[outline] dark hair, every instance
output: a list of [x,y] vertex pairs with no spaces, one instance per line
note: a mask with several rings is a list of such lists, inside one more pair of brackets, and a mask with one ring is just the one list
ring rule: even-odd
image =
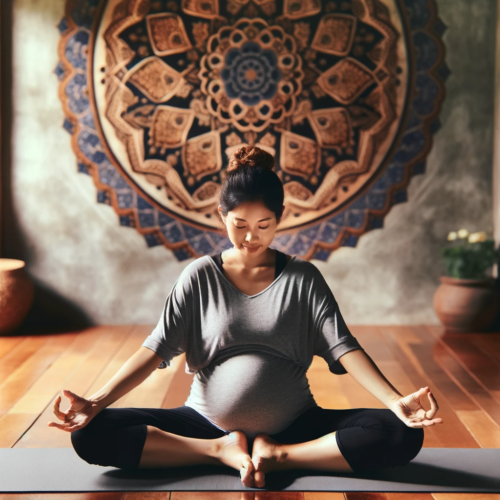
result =
[[246,201],[262,201],[267,208],[275,214],[277,220],[281,217],[284,195],[283,182],[273,170],[275,164],[274,157],[269,153],[255,146],[243,146],[237,150],[230,160],[226,171],[226,175],[221,188],[220,203],[223,215],[227,217],[227,213]]

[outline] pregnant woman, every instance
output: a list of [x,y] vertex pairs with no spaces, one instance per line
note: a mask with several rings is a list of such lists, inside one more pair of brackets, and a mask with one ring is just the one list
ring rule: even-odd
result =
[[[434,417],[439,407],[428,386],[404,397],[386,379],[346,326],[332,292],[317,267],[309,261],[283,253],[270,247],[283,212],[284,192],[281,181],[274,171],[274,157],[257,147],[246,146],[239,149],[230,162],[222,185],[219,212],[233,247],[217,255],[199,257],[184,268],[168,296],[158,324],[139,349],[102,389],[87,399],[65,390],[70,406],[66,412],[60,411],[61,396],[54,401],[54,413],[64,423],[48,422],[50,426],[69,432],[75,452],[88,463],[126,469],[172,467],[200,464],[225,465],[239,470],[243,486],[259,488],[265,486],[265,473],[277,470],[304,468],[341,472],[365,472],[407,464],[419,453],[423,443],[423,427],[442,423],[442,419]],[[183,406],[171,409],[151,408],[105,408],[144,381],[157,368],[167,368],[174,356],[186,354],[186,372],[194,374],[190,393]],[[324,409],[316,404],[305,375],[315,355],[324,358],[333,374],[351,374],[355,380],[381,401],[387,408]],[[425,411],[420,402],[428,396],[431,409]]]

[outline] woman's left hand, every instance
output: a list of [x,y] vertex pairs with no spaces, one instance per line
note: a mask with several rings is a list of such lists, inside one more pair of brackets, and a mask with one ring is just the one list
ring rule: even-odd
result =
[[[419,428],[431,426],[443,422],[442,418],[433,418],[436,414],[439,408],[433,394],[430,391],[429,387],[425,387],[407,396],[395,400],[388,406],[408,427]],[[431,409],[426,411],[421,404],[419,400],[427,394],[430,401]]]

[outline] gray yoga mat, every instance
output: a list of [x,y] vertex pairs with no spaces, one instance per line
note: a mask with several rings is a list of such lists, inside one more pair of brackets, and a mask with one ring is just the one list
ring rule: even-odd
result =
[[411,492],[500,493],[500,449],[492,448],[469,449],[465,448],[423,448],[414,460],[406,465],[368,474],[338,473],[300,469],[285,471],[277,471],[266,474],[266,488],[246,488],[240,482],[239,471],[224,466],[202,465],[174,468],[141,470],[133,472],[127,472],[121,469],[91,465],[80,459],[72,448],[39,448],[28,449],[2,448],[0,452],[0,493],[45,493],[113,491],[229,491],[325,491]]

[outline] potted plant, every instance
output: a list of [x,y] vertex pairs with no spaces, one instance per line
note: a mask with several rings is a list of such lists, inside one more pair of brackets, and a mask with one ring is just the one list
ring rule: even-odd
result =
[[25,268],[25,262],[17,259],[4,258],[0,258],[0,336],[13,334],[24,320],[32,305],[34,298],[34,285]]
[[495,286],[495,280],[491,274],[492,266],[500,261],[500,246],[495,249],[495,243],[493,239],[488,239],[486,233],[482,232],[471,233],[466,229],[449,232],[447,239],[452,244],[440,250],[446,269],[446,276],[440,276],[440,285],[435,293],[433,301],[435,312],[447,331],[458,332],[477,332],[486,331],[491,325],[497,313],[500,302],[500,297]]

